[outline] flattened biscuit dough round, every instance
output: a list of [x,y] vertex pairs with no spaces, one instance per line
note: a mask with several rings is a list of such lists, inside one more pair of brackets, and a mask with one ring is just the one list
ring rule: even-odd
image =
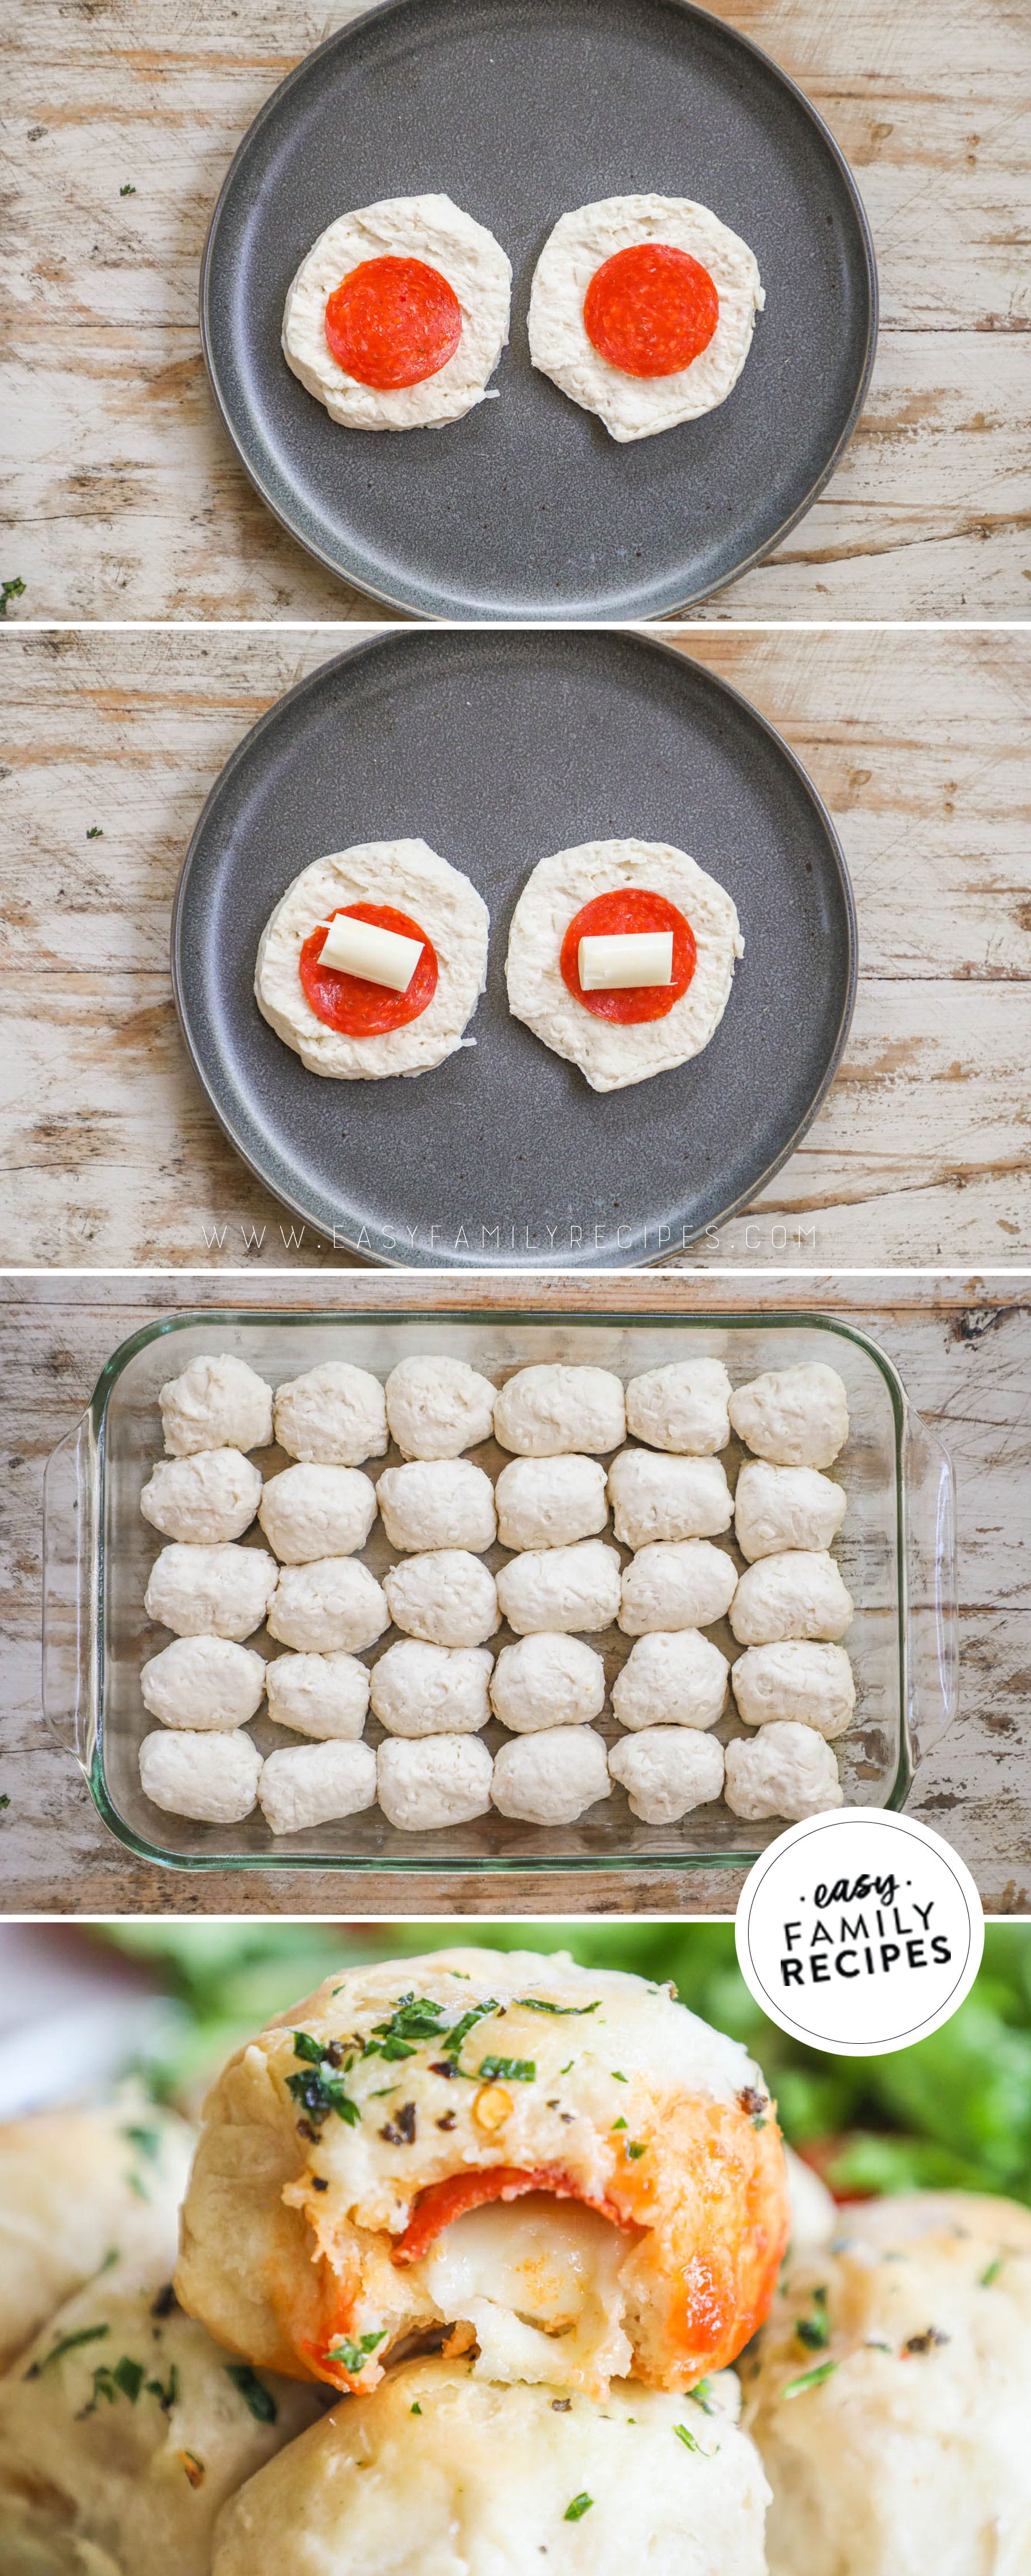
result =
[[[490,232],[441,193],[384,200],[338,217],[319,237],[302,262],[287,293],[281,345],[290,369],[335,420],[348,427],[369,430],[399,430],[446,425],[488,398],[486,387],[508,338],[512,270],[507,256]],[[326,302],[347,275],[366,262],[387,257],[417,259],[444,277],[461,307],[462,329],[458,346],[442,368],[422,382],[395,388],[378,388],[358,381],[341,366],[330,351],[325,328]]]
[[[766,302],[757,263],[748,245],[704,206],[689,200],[649,194],[635,194],[598,201],[561,216],[543,249],[533,280],[528,319],[530,353],[535,366],[581,407],[597,413],[614,440],[624,444],[692,419],[720,405],[735,385],[748,355],[756,314]],[[639,378],[606,361],[589,339],[583,319],[584,298],[593,275],[615,253],[652,241],[687,253],[706,270],[717,290],[720,317],[708,346],[686,367],[666,376]]]
[[[630,838],[590,842],[541,859],[527,882],[513,916],[506,967],[510,1007],[551,1050],[577,1064],[594,1090],[608,1091],[634,1084],[690,1060],[710,1042],[727,1006],[736,961],[744,947],[736,908],[730,895],[686,853],[672,846]],[[586,1009],[566,988],[559,963],[562,943],[573,917],[598,894],[630,886],[662,894],[687,916],[698,954],[690,985],[663,1018],[635,1023],[611,1022]]]
[[[256,965],[255,994],[262,1015],[311,1072],[336,1079],[372,1080],[392,1075],[418,1075],[440,1064],[463,1043],[463,1033],[485,986],[489,930],[488,910],[470,880],[417,838],[360,844],[313,861],[289,885],[262,932]],[[436,951],[439,978],[431,1002],[414,1021],[378,1036],[350,1037],[321,1021],[306,1000],[298,964],[305,942],[332,912],[359,902],[389,904],[413,917]]]

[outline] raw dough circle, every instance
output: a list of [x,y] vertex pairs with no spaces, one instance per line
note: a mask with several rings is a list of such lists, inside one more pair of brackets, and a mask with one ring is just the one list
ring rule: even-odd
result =
[[[541,859],[529,877],[513,916],[506,967],[510,1008],[558,1055],[577,1063],[593,1090],[606,1091],[631,1085],[694,1058],[712,1039],[729,1000],[735,964],[745,949],[736,908],[730,895],[685,852],[672,846],[630,838],[590,842]],[[632,1024],[612,1022],[591,1015],[566,988],[560,969],[561,944],[572,918],[591,898],[616,886],[638,886],[664,894],[687,915],[696,941],[698,962],[688,988],[663,1018]]]
[[447,1647],[408,1637],[389,1647],[371,1670],[372,1712],[390,1735],[411,1740],[439,1734],[476,1734],[489,1720],[488,1688],[493,1658],[487,1647]]
[[235,1448],[222,1448],[158,1461],[141,1493],[140,1508],[145,1519],[169,1539],[191,1544],[229,1543],[241,1537],[254,1519],[262,1493],[262,1475],[252,1461]]
[[724,1775],[724,1753],[718,1740],[708,1735],[667,1729],[648,1729],[613,1746],[608,1757],[610,1774],[626,1788],[632,1814],[651,1825],[676,1822],[695,1807],[720,1797]]
[[324,1462],[295,1463],[266,1482],[257,1513],[262,1529],[280,1563],[291,1565],[353,1553],[364,1545],[376,1516],[376,1492],[371,1480],[357,1468]]
[[492,1437],[495,1396],[494,1385],[466,1362],[445,1354],[406,1357],[391,1370],[385,1385],[386,1412],[391,1435],[405,1460],[436,1460],[452,1458]]
[[[417,1075],[435,1067],[462,1046],[464,1032],[485,986],[489,932],[488,909],[469,879],[417,838],[365,843],[316,859],[291,881],[262,932],[256,964],[255,994],[262,1016],[312,1073],[339,1079],[376,1079],[391,1075]],[[431,1002],[415,1020],[379,1036],[350,1037],[324,1023],[309,1005],[300,980],[299,959],[305,942],[333,911],[357,902],[388,903],[414,917],[436,951],[439,977]]]
[[235,1354],[225,1354],[196,1356],[178,1376],[165,1383],[159,1393],[166,1453],[178,1457],[229,1446],[243,1452],[268,1444],[272,1437],[272,1392],[263,1379]]
[[327,1361],[278,1386],[274,1403],[275,1440],[288,1455],[300,1461],[358,1466],[371,1457],[383,1456],[387,1446],[387,1421],[383,1386],[371,1373],[346,1361]]
[[490,1703],[498,1719],[515,1733],[526,1734],[556,1727],[583,1724],[602,1713],[605,1697],[605,1672],[602,1657],[579,1636],[561,1633],[539,1632],[525,1636],[499,1653],[490,1684]]
[[139,1678],[144,1709],[164,1725],[203,1731],[230,1731],[250,1720],[257,1712],[266,1687],[266,1665],[261,1655],[242,1644],[218,1636],[196,1635],[178,1637],[144,1664]]
[[[748,356],[756,314],[766,302],[757,263],[750,247],[708,208],[694,201],[651,194],[634,194],[597,201],[562,215],[545,244],[532,281],[527,332],[533,364],[580,406],[597,414],[616,442],[631,442],[697,417],[722,403],[735,385]],[[618,252],[651,241],[688,253],[706,271],[717,291],[719,311],[715,332],[699,355],[674,374],[642,379],[610,363],[589,339],[583,317],[584,297],[598,269]]]
[[612,1794],[605,1743],[590,1727],[551,1728],[525,1735],[503,1745],[495,1758],[491,1802],[503,1815],[541,1826],[574,1822],[590,1807]]
[[[287,293],[281,345],[289,367],[335,420],[354,429],[390,430],[440,426],[457,419],[485,399],[486,387],[508,338],[512,270],[507,256],[490,232],[441,193],[389,199],[342,215],[323,231],[302,262]],[[462,308],[462,333],[456,348],[443,367],[417,384],[383,389],[360,382],[333,358],[325,332],[326,303],[345,277],[366,262],[383,257],[416,258],[444,277]]]

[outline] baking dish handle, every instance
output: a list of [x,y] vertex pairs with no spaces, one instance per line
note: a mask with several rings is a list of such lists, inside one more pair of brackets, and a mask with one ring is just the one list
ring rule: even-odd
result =
[[88,1410],[48,1459],[44,1480],[43,1588],[43,1709],[48,1726],[59,1745],[73,1752],[88,1774],[96,1741],[99,1715],[97,1681],[98,1607],[95,1567],[99,1454],[92,1417]]
[[956,1713],[958,1693],[958,1619],[956,1589],[955,1476],[951,1458],[934,1431],[912,1408],[907,1407],[904,1459],[907,1502],[906,1581],[908,1616],[908,1716],[914,1768],[937,1745]]

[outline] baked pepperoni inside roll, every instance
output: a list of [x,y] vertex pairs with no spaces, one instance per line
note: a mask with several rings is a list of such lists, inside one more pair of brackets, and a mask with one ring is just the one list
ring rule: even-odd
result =
[[613,2377],[684,2390],[734,2359],[768,2311],[788,2228],[784,2160],[772,2102],[743,2048],[691,2015],[670,1992],[627,1974],[580,1969],[570,1959],[467,1948],[339,1974],[235,2055],[212,2090],[184,2214],[177,2294],[214,2336],[253,2363],[367,2394],[401,2352],[477,2350],[476,2368],[493,2381],[550,2383],[603,2399]]

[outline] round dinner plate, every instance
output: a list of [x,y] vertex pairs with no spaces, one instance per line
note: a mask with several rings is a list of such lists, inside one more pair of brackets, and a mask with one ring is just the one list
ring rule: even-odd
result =
[[[846,865],[827,813],[793,754],[748,702],[684,652],[641,633],[488,630],[395,630],[329,661],[272,707],[240,744],[208,796],[183,867],[173,919],[172,972],[185,1041],[219,1121],[254,1173],[306,1224],[346,1249],[405,1266],[580,1268],[631,1265],[682,1249],[750,1201],[800,1141],[829,1085],[848,1031],[855,984],[855,923]],[[632,835],[682,846],[734,896],[745,943],[722,1024],[694,1061],[622,1090],[600,1095],[509,1012],[504,969],[511,915],[532,868],[546,854],[587,840]],[[347,1083],[312,1075],[259,1015],[252,988],[262,926],[291,881],[314,858],[357,842],[419,835],[477,885],[491,913],[488,985],[468,1032],[477,1041],[422,1077]]]
[[[686,0],[385,0],[307,56],[266,102],[236,154],[214,212],[201,273],[201,330],[213,391],[241,460],[271,510],[322,564],[379,599],[433,618],[643,619],[694,603],[767,554],[810,506],[839,458],[863,403],[876,343],[876,270],[859,192],[833,139],[802,93],[746,37]],[[530,365],[526,328],[531,275],[560,213],[603,197],[639,191],[690,197],[709,205],[756,252],[767,298],[742,376],[724,404],[698,420],[624,446]],[[513,263],[511,339],[492,381],[499,396],[442,430],[370,434],[336,425],[288,369],[279,344],[286,292],[300,261],[323,229],[344,211],[388,197],[441,191],[490,228]]]

